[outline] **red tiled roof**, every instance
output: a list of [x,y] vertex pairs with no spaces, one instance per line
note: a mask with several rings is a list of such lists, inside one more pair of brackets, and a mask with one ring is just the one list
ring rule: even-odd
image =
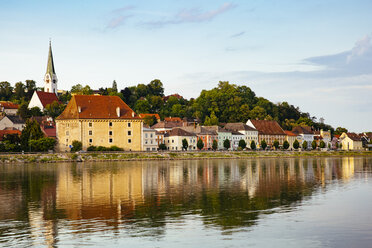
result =
[[165,120],[167,122],[182,122],[182,119],[179,117],[165,117],[164,121]]
[[0,130],[0,141],[2,141],[4,136],[4,135],[11,134],[18,134],[19,136],[21,135],[21,131],[17,130]]
[[3,109],[18,109],[19,107],[19,105],[8,101],[0,101],[0,108],[3,107],[5,108]]
[[340,135],[334,135],[334,138],[335,136],[338,140],[340,137]]
[[144,114],[139,114],[139,117],[143,119],[148,116],[156,116],[154,117],[158,120],[160,120],[160,116],[157,114],[151,114],[148,113]]
[[295,136],[295,137],[298,135],[293,133],[293,132],[285,130],[284,132],[285,132],[287,136]]
[[50,137],[52,138],[56,137],[56,128],[55,126],[53,127],[41,128],[46,137]]
[[[70,101],[61,115],[57,117],[57,120],[70,119],[141,119],[135,113],[122,99],[117,96],[97,95],[73,95]],[[119,108],[119,117],[117,114],[117,108]]]
[[36,91],[37,94],[44,108],[46,107],[46,105],[53,103],[54,101],[58,101],[56,102],[60,103],[58,99],[56,94],[54,93],[40,91]]
[[162,121],[155,124],[156,125],[151,126],[152,129],[161,128],[168,128],[181,127],[184,125],[180,122],[168,122]]
[[259,134],[268,135],[286,135],[284,131],[276,121],[260,120],[250,120],[254,126],[259,132]]
[[171,130],[168,134],[168,136],[195,136],[194,134],[186,131],[180,128],[175,128]]

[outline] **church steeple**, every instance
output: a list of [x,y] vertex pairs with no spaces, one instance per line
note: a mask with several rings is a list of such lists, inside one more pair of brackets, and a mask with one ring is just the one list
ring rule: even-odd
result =
[[46,73],[44,79],[45,84],[44,89],[45,92],[51,92],[57,94],[57,84],[58,80],[55,71],[53,57],[51,43],[51,41],[49,41],[49,47],[48,60]]

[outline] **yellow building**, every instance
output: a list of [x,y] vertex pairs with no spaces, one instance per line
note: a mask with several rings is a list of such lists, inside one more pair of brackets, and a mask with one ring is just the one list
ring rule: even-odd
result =
[[363,146],[361,138],[362,137],[357,134],[353,133],[342,133],[339,140],[341,140],[342,150],[363,150]]
[[291,150],[294,149],[293,144],[297,138],[297,135],[290,131],[284,131],[286,134],[286,142],[287,140],[289,144],[289,148],[287,149]]
[[103,147],[117,146],[128,151],[140,151],[142,146],[142,132],[143,122],[130,107],[117,96],[78,95],[73,95],[66,108],[60,116],[56,118],[57,150],[62,151],[69,151],[73,141],[76,140],[82,142],[82,147],[84,151],[90,146],[105,146]]

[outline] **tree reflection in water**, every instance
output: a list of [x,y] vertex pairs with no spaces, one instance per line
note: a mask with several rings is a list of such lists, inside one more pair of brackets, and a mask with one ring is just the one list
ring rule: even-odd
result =
[[286,211],[295,211],[297,206],[317,192],[326,190],[328,184],[337,182],[346,183],[358,172],[358,176],[371,172],[372,162],[370,158],[272,158],[268,159],[172,161],[60,164],[26,165],[0,165],[0,244],[12,245],[21,242],[25,245],[35,245],[46,244],[52,246],[57,245],[59,233],[62,229],[72,233],[78,238],[99,232],[110,232],[120,237],[120,230],[125,230],[129,236],[148,236],[161,237],[165,232],[169,223],[182,223],[192,216],[199,218],[203,221],[205,227],[233,230],[254,225],[263,215]]

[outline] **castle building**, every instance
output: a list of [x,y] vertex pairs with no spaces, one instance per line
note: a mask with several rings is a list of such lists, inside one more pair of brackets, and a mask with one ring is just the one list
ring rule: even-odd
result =
[[29,109],[36,107],[40,108],[41,111],[45,111],[44,110],[47,104],[50,104],[57,100],[58,103],[57,90],[57,84],[58,80],[55,71],[52,52],[51,41],[49,44],[48,62],[47,65],[47,69],[46,73],[44,77],[44,92],[40,91],[34,91],[32,97],[28,106]]
[[138,151],[142,150],[142,135],[143,121],[130,107],[117,96],[78,95],[73,95],[71,99],[62,114],[56,118],[57,150],[62,152],[70,150],[73,141],[77,141],[82,142],[82,149],[86,151],[89,146],[102,146],[107,147],[116,146],[122,148],[127,151]]

